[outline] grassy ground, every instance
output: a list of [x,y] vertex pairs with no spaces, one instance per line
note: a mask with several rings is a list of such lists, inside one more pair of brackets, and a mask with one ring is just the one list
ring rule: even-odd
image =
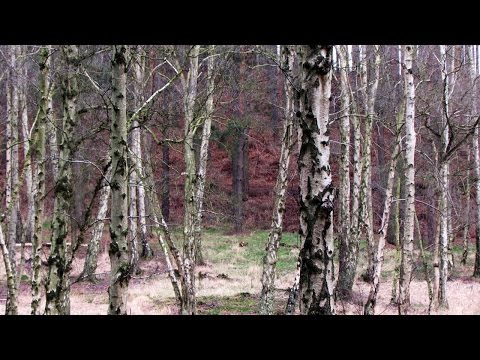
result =
[[[227,235],[221,230],[206,229],[203,238],[203,250],[207,264],[197,268],[198,310],[199,314],[256,314],[258,310],[258,296],[261,285],[262,262],[269,231],[255,231],[241,235]],[[144,273],[131,279],[127,302],[128,312],[132,314],[177,314],[171,285],[166,274],[163,256],[157,243],[152,241],[155,252],[155,258],[141,264]],[[456,258],[456,267],[449,282],[448,293],[450,308],[439,310],[438,314],[480,314],[480,281],[471,278],[470,273],[473,267],[473,248],[465,266],[459,264],[463,249],[460,245],[455,245],[452,250]],[[106,314],[108,299],[107,295],[109,268],[109,261],[106,248],[102,247],[103,252],[100,257],[97,271],[98,283],[76,283],[71,288],[71,306],[72,314]],[[278,255],[275,301],[275,312],[279,314],[283,312],[289,288],[293,280],[299,249],[299,239],[297,234],[285,233],[282,238]],[[377,314],[393,314],[397,312],[396,307],[389,304],[395,265],[395,248],[387,245],[377,308]],[[361,314],[363,305],[368,294],[369,286],[360,279],[360,275],[366,266],[365,255],[366,245],[363,241],[360,245],[361,252],[353,298],[350,302],[338,302],[337,311],[341,314]],[[428,294],[425,279],[425,274],[420,260],[417,260],[411,285],[412,314],[425,314],[428,306]],[[28,314],[30,301],[28,268],[22,279],[19,308],[21,313]],[[0,313],[4,312],[6,292],[5,275],[2,264],[0,268]],[[83,264],[83,255],[80,251],[80,258],[74,262],[73,277],[81,272]],[[173,236],[179,246],[182,241],[180,232],[174,231]],[[431,254],[427,252],[427,259],[431,264]],[[433,269],[429,266],[430,274]]]

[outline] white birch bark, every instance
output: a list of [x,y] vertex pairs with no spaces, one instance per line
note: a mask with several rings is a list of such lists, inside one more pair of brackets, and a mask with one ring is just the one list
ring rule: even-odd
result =
[[412,275],[413,257],[413,244],[414,226],[415,204],[415,148],[416,144],[415,121],[415,89],[413,71],[413,45],[404,45],[404,73],[406,104],[405,133],[406,142],[405,155],[405,174],[406,206],[403,239],[402,246],[402,256],[400,269],[399,290],[399,314],[406,314],[410,305],[410,283]]
[[273,311],[275,272],[276,268],[278,247],[281,240],[283,221],[285,210],[286,191],[288,186],[288,171],[291,153],[293,149],[295,129],[294,119],[295,113],[294,103],[295,99],[295,91],[292,83],[293,69],[295,58],[295,51],[294,46],[288,45],[283,46],[282,63],[282,67],[286,78],[284,82],[285,99],[284,124],[283,140],[281,145],[279,165],[279,169],[276,182],[271,227],[266,248],[266,253],[263,259],[262,288],[260,299],[260,314],[271,315]]
[[127,302],[128,286],[130,278],[130,268],[127,238],[128,234],[128,200],[127,196],[128,188],[127,143],[126,87],[127,45],[113,45],[112,77],[113,97],[113,115],[111,133],[112,178],[111,183],[111,213],[110,232],[111,240],[109,250],[111,268],[110,283],[108,291],[109,295],[108,315],[124,315],[127,311]]
[[301,136],[302,140],[298,162],[299,166],[300,208],[301,267],[300,284],[300,311],[305,314],[335,314],[335,282],[333,258],[334,254],[333,227],[333,204],[335,192],[333,187],[329,162],[330,154],[328,127],[329,110],[331,91],[331,45],[300,46],[302,77],[302,83],[299,109]]

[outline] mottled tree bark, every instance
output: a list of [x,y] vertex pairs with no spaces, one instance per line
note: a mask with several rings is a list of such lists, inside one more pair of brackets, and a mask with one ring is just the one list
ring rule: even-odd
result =
[[7,297],[5,313],[7,315],[18,315],[17,298],[17,288],[14,269],[12,265],[11,259],[5,239],[2,227],[0,224],[0,248],[4,260],[4,264],[7,277]]
[[40,288],[41,254],[43,239],[42,232],[44,219],[45,203],[44,199],[45,193],[45,183],[46,141],[46,128],[51,111],[49,102],[51,87],[49,78],[51,62],[51,46],[44,46],[40,49],[39,58],[39,78],[40,100],[37,121],[33,129],[32,157],[34,192],[33,191],[34,203],[33,230],[32,239],[32,269],[31,292],[32,296],[31,309],[31,315],[40,315]]
[[394,178],[397,159],[400,150],[399,139],[397,139],[391,156],[390,164],[387,181],[387,185],[384,204],[384,208],[382,217],[382,221],[379,232],[379,238],[376,253],[374,259],[374,269],[373,276],[370,288],[370,292],[366,303],[364,306],[364,315],[373,315],[375,312],[375,307],[380,284],[381,271],[384,259],[384,250],[388,228],[389,222],[389,216],[393,194]]
[[402,256],[400,269],[399,294],[399,314],[406,314],[410,305],[410,283],[412,275],[413,257],[413,244],[414,226],[415,204],[415,163],[414,159],[415,155],[416,138],[415,127],[415,89],[413,72],[412,68],[413,64],[413,53],[414,49],[412,45],[404,45],[404,73],[406,104],[405,135],[406,139],[405,158],[405,174],[406,206],[403,239],[402,246]]
[[287,45],[283,47],[282,58],[282,65],[283,71],[286,77],[284,84],[285,99],[284,126],[283,138],[280,153],[279,168],[274,193],[274,199],[271,228],[268,239],[266,249],[266,253],[263,259],[262,288],[260,298],[260,314],[269,315],[273,313],[274,287],[278,248],[281,240],[283,220],[285,211],[286,192],[288,185],[288,171],[291,153],[295,142],[295,126],[294,122],[295,110],[294,106],[295,96],[295,92],[292,75],[295,58],[295,51],[294,46]]
[[110,167],[103,181],[102,188],[100,195],[99,207],[96,219],[96,222],[92,230],[92,236],[87,249],[87,254],[85,258],[84,267],[79,279],[82,280],[84,279],[94,283],[97,281],[95,273],[98,263],[98,257],[100,246],[100,242],[103,232],[106,214],[107,214],[111,191],[111,188],[109,182],[111,178],[111,167]]
[[360,204],[361,210],[360,227],[365,229],[365,233],[367,242],[367,254],[368,266],[364,277],[366,281],[372,281],[374,269],[375,245],[373,234],[373,210],[372,201],[371,172],[371,160],[372,132],[373,120],[375,116],[375,102],[379,79],[380,61],[380,49],[377,44],[374,48],[375,55],[374,72],[371,86],[368,85],[366,47],[361,45],[360,48],[360,70],[361,88],[364,100],[364,106],[366,113],[364,145],[364,151],[362,161],[362,175],[360,191]]
[[355,250],[354,239],[351,235],[350,200],[350,100],[350,88],[348,79],[347,58],[347,50],[345,45],[336,46],[340,68],[341,106],[340,140],[341,144],[340,167],[340,181],[339,196],[340,200],[339,215],[340,230],[339,231],[339,274],[337,286],[337,293],[340,298],[347,298],[350,296],[355,276]]
[[[476,203],[475,219],[476,249],[475,256],[475,260],[473,276],[479,278],[480,278],[480,164],[479,141],[479,136],[480,132],[479,128],[479,124],[476,125],[472,141],[473,143],[474,163],[475,185],[475,205]],[[472,115],[477,116],[477,109],[476,105],[477,97],[477,91],[476,82],[477,72],[474,60],[473,62],[475,45],[469,46],[470,64],[470,77],[473,84],[471,102],[472,100]]]
[[12,270],[16,275],[16,252],[15,247],[18,235],[17,233],[19,209],[19,197],[15,195],[15,189],[18,183],[18,152],[19,134],[18,130],[19,120],[19,95],[20,91],[19,84],[19,64],[20,46],[16,45],[9,45],[7,53],[8,68],[7,75],[6,88],[7,96],[7,113],[6,136],[6,162],[5,185],[5,194],[7,214],[7,228],[6,241],[10,256],[10,261],[12,266]]
[[112,169],[111,191],[112,195],[111,210],[110,235],[111,239],[109,250],[111,269],[110,282],[108,290],[109,296],[109,302],[108,315],[125,315],[127,311],[127,294],[130,277],[130,268],[127,237],[128,233],[128,200],[127,196],[128,186],[127,147],[127,126],[126,103],[126,61],[127,45],[113,45],[112,71],[113,105],[113,115],[111,131],[111,147]]
[[442,86],[443,90],[442,95],[442,121],[441,126],[442,130],[441,137],[440,167],[439,174],[440,182],[439,186],[440,196],[440,210],[439,214],[440,218],[440,278],[439,301],[439,306],[448,308],[447,296],[446,292],[447,288],[448,266],[449,219],[448,218],[450,205],[448,199],[448,188],[449,162],[447,158],[447,151],[449,144],[449,126],[448,122],[449,110],[449,82],[447,64],[447,54],[445,45],[440,45],[440,50],[442,70]]
[[301,136],[301,144],[299,158],[300,222],[300,236],[302,245],[300,250],[301,264],[300,287],[300,311],[305,314],[335,314],[334,271],[333,257],[334,253],[333,228],[333,204],[335,192],[332,182],[329,160],[330,156],[330,143],[328,133],[328,123],[331,92],[331,61],[332,45],[327,45],[299,46],[302,75],[299,115]]
[[184,201],[185,210],[184,219],[184,256],[185,276],[186,284],[183,295],[184,303],[183,314],[196,314],[196,301],[195,296],[196,292],[194,271],[195,267],[195,243],[194,230],[196,219],[197,207],[195,201],[196,164],[195,163],[194,140],[195,133],[199,125],[194,123],[194,108],[197,91],[198,69],[198,61],[200,46],[195,44],[189,54],[190,61],[189,62],[190,66],[184,88],[185,135],[184,145],[185,178]]
[[69,273],[67,267],[65,242],[68,234],[69,214],[73,192],[72,185],[72,177],[71,160],[75,150],[75,143],[73,137],[77,119],[76,106],[78,91],[77,80],[79,69],[79,54],[77,45],[66,45],[61,48],[65,58],[66,68],[62,86],[63,100],[63,128],[59,146],[58,177],[55,184],[55,191],[54,214],[52,222],[52,233],[48,275],[46,285],[46,304],[45,313],[49,315],[64,315],[70,313],[69,287]]
[[211,126],[214,109],[213,95],[215,90],[215,72],[214,74],[215,60],[214,55],[216,46],[212,45],[209,48],[207,67],[207,95],[205,113],[205,119],[203,123],[199,153],[198,167],[195,194],[197,206],[197,217],[194,230],[195,244],[195,260],[197,265],[205,265],[202,248],[202,238],[201,234],[203,213],[203,208],[206,176],[208,156],[210,136],[211,134]]

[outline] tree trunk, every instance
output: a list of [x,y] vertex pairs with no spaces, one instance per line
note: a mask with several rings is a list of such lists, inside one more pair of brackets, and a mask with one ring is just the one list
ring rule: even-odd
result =
[[302,140],[299,157],[300,223],[300,234],[301,242],[300,309],[303,314],[335,314],[334,271],[333,210],[334,192],[329,161],[330,155],[330,143],[328,133],[328,123],[331,92],[331,61],[332,45],[300,46],[301,56],[302,82],[299,111],[301,135]]
[[465,223],[463,227],[463,248],[461,264],[466,265],[468,255],[470,235],[470,230],[471,194],[470,174],[471,154],[471,150],[470,145],[467,145],[467,166],[466,181],[465,190],[466,206]]
[[283,219],[285,211],[286,191],[288,186],[288,171],[291,153],[293,149],[295,129],[294,119],[295,113],[294,103],[295,97],[292,75],[295,58],[295,50],[293,46],[288,45],[283,47],[282,65],[283,71],[286,77],[284,92],[285,92],[285,117],[283,139],[280,152],[279,169],[275,187],[271,229],[269,235],[265,254],[263,260],[262,285],[262,289],[260,297],[260,313],[266,315],[273,314],[274,286],[278,247],[281,240],[282,232]]
[[189,55],[190,59],[190,67],[188,72],[188,76],[185,82],[184,93],[185,129],[184,151],[185,173],[184,204],[185,208],[184,223],[184,261],[186,281],[187,286],[185,287],[183,296],[185,303],[184,310],[184,314],[196,314],[196,301],[195,296],[196,292],[195,285],[195,241],[194,232],[197,210],[195,199],[196,169],[194,146],[194,138],[198,125],[194,123],[194,108],[197,91],[198,69],[198,61],[200,46],[194,45]]
[[168,143],[163,143],[161,147],[162,149],[162,163],[161,167],[162,171],[161,188],[161,208],[164,220],[168,223],[170,216],[170,204],[169,200],[170,192],[170,148]]
[[19,197],[14,195],[14,190],[18,182],[18,146],[19,140],[18,133],[19,111],[19,95],[20,91],[18,78],[20,46],[14,45],[10,45],[7,57],[8,61],[7,83],[7,114],[6,137],[6,171],[5,180],[6,188],[5,192],[6,196],[7,222],[7,244],[10,256],[10,260],[13,272],[16,273],[16,254],[15,247],[18,235],[17,233],[19,206]]
[[414,226],[415,204],[415,163],[414,159],[415,155],[416,136],[415,131],[415,88],[412,68],[413,64],[413,53],[414,49],[412,45],[406,45],[404,48],[405,71],[404,72],[405,88],[406,106],[406,117],[405,122],[406,138],[405,161],[406,165],[405,172],[406,206],[403,238],[402,245],[402,256],[400,269],[399,294],[399,314],[406,314],[410,305],[410,283],[412,275],[413,257],[413,244]]
[[7,277],[7,297],[5,315],[18,315],[17,298],[17,288],[14,269],[11,262],[11,257],[9,253],[7,244],[6,244],[2,227],[0,226],[0,247],[4,261],[4,264]]
[[375,311],[375,307],[380,284],[381,271],[384,259],[384,250],[388,228],[389,222],[389,215],[393,193],[395,169],[400,148],[399,144],[399,140],[398,138],[391,156],[390,165],[388,175],[386,192],[385,196],[384,207],[381,226],[379,232],[380,236],[378,242],[376,254],[374,260],[374,271],[368,299],[364,307],[364,315],[373,315]]
[[79,68],[79,53],[77,45],[66,45],[61,48],[66,60],[66,73],[63,80],[63,128],[59,146],[58,177],[55,184],[54,214],[52,224],[51,248],[48,262],[49,266],[46,288],[46,303],[45,314],[50,315],[65,315],[70,313],[69,284],[69,273],[67,267],[65,242],[68,234],[69,214],[73,194],[71,160],[75,151],[75,147],[73,138],[77,120],[76,105],[78,92],[77,79]]
[[[479,141],[479,126],[477,123],[472,140],[473,142],[474,164],[475,184],[476,191],[475,192],[475,203],[476,207],[475,216],[475,223],[476,245],[475,260],[473,276],[479,278],[480,278],[480,164]],[[477,93],[476,81],[477,72],[473,58],[473,50],[475,49],[475,45],[469,46],[470,64],[470,75],[472,83],[472,95],[471,99],[472,103],[472,115],[478,116],[476,104],[477,98],[476,99]]]
[[110,233],[111,240],[109,252],[111,267],[110,284],[108,289],[109,297],[108,315],[123,315],[127,313],[127,295],[130,276],[130,268],[127,237],[128,233],[128,200],[127,196],[128,188],[127,145],[126,87],[126,62],[127,45],[113,45],[112,72],[113,102],[113,115],[111,133],[111,146],[112,170],[111,191],[112,195],[111,210]]
[[215,46],[211,45],[209,49],[209,54],[207,76],[207,94],[205,120],[204,119],[199,154],[199,159],[195,194],[197,206],[197,216],[194,233],[196,249],[195,250],[195,260],[197,265],[204,265],[205,263],[202,248],[202,238],[201,230],[203,214],[203,208],[206,174],[208,157],[209,143],[211,132],[211,125],[214,109],[213,95],[215,88],[215,79],[214,68],[215,64],[214,59]]
[[355,276],[355,254],[352,252],[356,249],[353,244],[354,239],[351,235],[350,204],[350,118],[350,88],[348,80],[347,57],[347,50],[345,45],[337,46],[337,51],[340,67],[341,107],[340,139],[341,145],[340,168],[340,183],[339,196],[340,200],[339,217],[340,228],[339,233],[339,276],[337,286],[337,293],[340,298],[350,298]]
[[111,167],[110,167],[103,181],[103,187],[100,194],[99,208],[95,224],[92,231],[92,236],[88,246],[83,271],[79,277],[80,281],[84,279],[94,283],[97,281],[95,274],[98,262],[98,255],[105,222],[105,218],[107,213],[111,190],[109,183],[111,176]]
[[33,176],[33,183],[36,185],[33,191],[34,203],[33,229],[32,240],[32,271],[31,292],[32,296],[31,309],[31,315],[40,315],[40,286],[41,254],[43,239],[42,235],[44,218],[45,204],[44,198],[45,194],[45,186],[46,138],[46,129],[51,111],[49,102],[51,89],[49,76],[51,63],[51,47],[47,45],[40,48],[39,61],[39,77],[40,101],[37,122],[33,130],[32,158]]

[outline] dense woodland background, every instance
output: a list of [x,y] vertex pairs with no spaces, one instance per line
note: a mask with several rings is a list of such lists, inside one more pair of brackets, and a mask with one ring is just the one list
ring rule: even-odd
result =
[[135,313],[254,313],[269,314],[480,313],[478,297],[480,270],[480,155],[478,147],[478,77],[480,69],[480,49],[475,45],[270,45],[154,45],[62,45],[9,45],[0,47],[0,168],[1,210],[0,239],[3,261],[0,271],[0,306],[6,314]]

